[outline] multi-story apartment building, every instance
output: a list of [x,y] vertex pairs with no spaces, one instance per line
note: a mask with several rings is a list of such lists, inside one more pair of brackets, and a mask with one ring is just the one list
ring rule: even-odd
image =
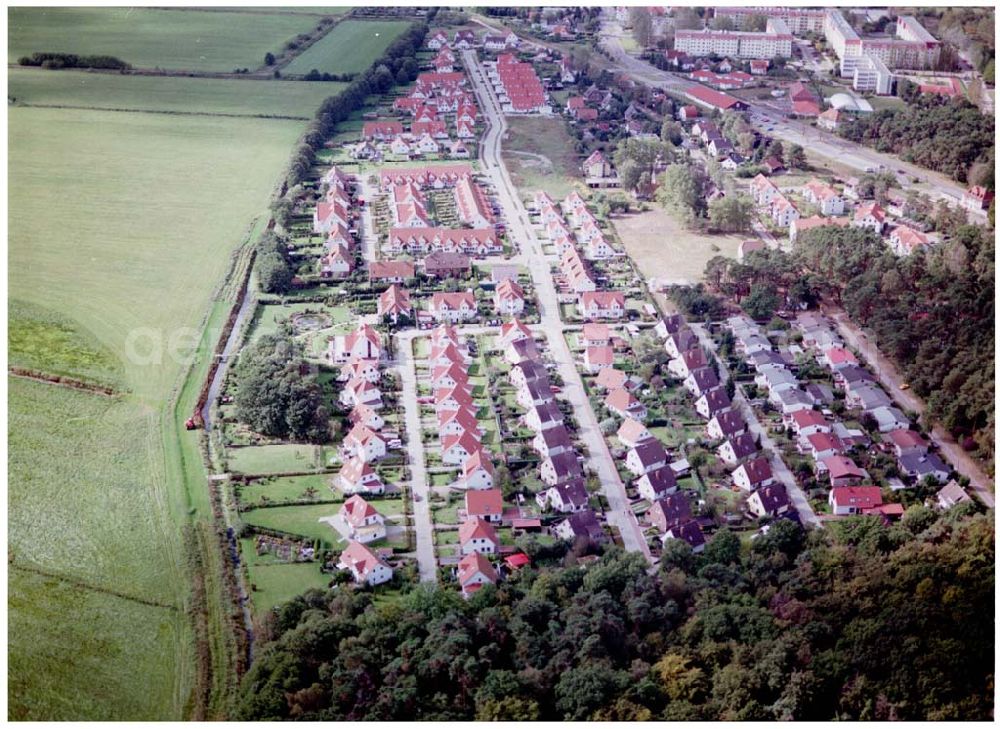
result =
[[893,74],[881,59],[873,55],[865,55],[859,60],[854,69],[852,85],[855,91],[872,92],[879,95],[891,95],[893,91]]
[[803,35],[809,32],[822,33],[824,28],[825,10],[819,9],[769,7],[721,7],[715,9],[715,17],[725,17],[731,20],[735,29],[739,30],[743,29],[748,19],[754,16],[763,16],[770,20],[779,19],[785,23],[789,32],[795,35]]
[[[882,69],[861,60],[866,57],[877,59],[889,70],[898,68],[921,69],[933,67],[940,59],[940,44],[913,16],[902,16],[897,21],[897,38],[876,38],[862,39],[838,10],[831,9],[826,12],[824,31],[826,39],[839,58],[841,76],[852,77],[859,65],[863,65],[862,81],[855,80],[856,84],[880,85],[884,88],[891,83],[891,79],[876,78]],[[867,90],[855,85],[857,90]]]
[[717,55],[744,58],[762,58],[791,57],[793,35],[789,33],[759,33],[705,30],[677,30],[675,36],[675,49],[693,56]]

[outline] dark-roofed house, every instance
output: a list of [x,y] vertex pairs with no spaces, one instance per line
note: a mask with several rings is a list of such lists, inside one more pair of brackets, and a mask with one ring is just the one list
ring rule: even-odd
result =
[[742,433],[726,440],[722,444],[717,450],[719,457],[727,464],[734,465],[757,452],[757,448],[754,438],[748,433]]
[[673,469],[668,466],[663,466],[643,474],[635,483],[640,496],[648,501],[653,502],[677,491],[677,482]]
[[568,432],[564,425],[556,425],[556,426],[539,431],[535,436],[532,442],[532,446],[543,458],[547,458],[558,455],[562,453],[573,451],[573,444]]
[[732,403],[724,387],[715,387],[708,390],[704,391],[700,398],[696,401],[695,406],[696,411],[703,417],[709,420],[720,413],[730,409]]
[[689,501],[683,493],[679,492],[655,501],[647,513],[647,519],[661,534],[673,527],[691,518],[691,510]]
[[898,459],[900,470],[919,481],[929,476],[933,476],[939,483],[945,481],[951,473],[951,468],[935,453],[926,453],[922,454],[915,453],[902,456]]
[[734,483],[745,491],[751,491],[769,485],[774,482],[773,474],[768,459],[764,456],[759,456],[739,466],[732,474]]
[[662,535],[662,540],[665,542],[670,539],[677,539],[688,543],[692,550],[692,552],[696,554],[705,550],[706,541],[700,525],[697,521],[690,519],[667,529]]
[[539,467],[540,479],[547,484],[552,485],[582,477],[582,471],[577,454],[571,451],[562,453],[544,460]]
[[710,439],[727,439],[746,432],[746,424],[742,416],[738,411],[731,410],[725,411],[712,418],[707,425],[707,432]]
[[452,277],[464,278],[470,275],[472,270],[471,258],[467,255],[462,253],[446,251],[434,251],[426,256],[423,260],[424,272],[429,276],[441,279]]
[[776,516],[786,513],[790,508],[790,501],[784,485],[776,483],[755,490],[748,498],[747,503],[748,510],[759,518],[767,516]]
[[639,477],[655,469],[664,467],[669,462],[669,458],[663,445],[657,438],[651,438],[638,443],[628,451],[625,461],[626,466],[635,476]]
[[579,512],[571,514],[565,519],[557,523],[553,530],[560,538],[572,541],[579,539],[585,539],[594,544],[600,544],[607,541],[607,536],[595,514],[592,510],[586,509]]
[[710,367],[701,367],[690,372],[684,380],[683,387],[696,397],[700,396],[712,388],[718,387],[720,383],[715,370]]
[[542,509],[551,508],[560,513],[570,513],[583,511],[589,507],[589,496],[582,478],[577,478],[560,484],[540,492],[536,496],[536,501]]

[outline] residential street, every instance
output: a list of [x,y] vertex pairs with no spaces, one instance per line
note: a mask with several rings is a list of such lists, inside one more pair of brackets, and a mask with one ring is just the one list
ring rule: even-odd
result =
[[[892,363],[878,351],[877,346],[848,316],[842,309],[826,306],[822,310],[834,323],[847,344],[861,352],[883,386],[894,400],[905,408],[922,415],[925,408],[924,402],[910,389],[903,390],[900,386],[903,380]],[[995,503],[991,479],[984,473],[977,462],[940,426],[935,426],[929,436],[957,471],[969,478],[970,484],[983,504],[992,509]]]
[[418,330],[408,330],[396,334],[396,369],[402,385],[402,401],[405,412],[406,431],[408,436],[406,444],[411,478],[410,485],[413,504],[413,527],[415,534],[416,554],[421,582],[437,582],[437,564],[435,556],[424,450],[420,417],[420,406],[417,400],[417,393],[415,363],[412,354],[412,340],[423,333]]
[[521,244],[520,261],[529,269],[538,299],[542,330],[546,332],[550,350],[564,384],[563,393],[573,407],[580,425],[580,436],[589,451],[589,464],[599,477],[603,493],[609,505],[607,516],[609,523],[618,529],[625,547],[630,551],[641,551],[649,561],[651,557],[645,538],[631,509],[625,490],[587,397],[573,358],[563,335],[563,324],[560,318],[558,298],[547,259],[501,157],[501,140],[507,126],[495,97],[485,82],[484,73],[475,52],[465,51],[463,60],[489,126],[480,146],[480,155],[484,172],[489,176],[504,208],[509,234]]
[[[761,447],[771,454],[770,463],[773,474],[784,486],[804,525],[821,527],[822,523],[809,503],[807,498],[781,457],[780,452],[758,419],[752,408],[745,398],[741,388],[737,385],[734,401],[753,435],[759,438]],[[702,325],[695,323],[689,323],[690,328],[694,331],[702,346],[716,356],[719,363],[719,378],[724,385],[729,379],[730,375],[722,359],[718,357],[716,344]]]

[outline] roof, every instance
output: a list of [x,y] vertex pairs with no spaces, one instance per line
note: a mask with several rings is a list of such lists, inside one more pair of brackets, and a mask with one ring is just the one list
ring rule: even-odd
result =
[[768,459],[763,456],[759,456],[740,466],[738,470],[743,470],[747,475],[749,483],[753,485],[761,483],[774,477]]
[[737,460],[739,460],[756,452],[757,450],[756,444],[752,435],[748,433],[744,433],[728,438],[728,442]]
[[500,544],[493,526],[490,523],[479,517],[472,517],[467,519],[460,525],[459,532],[459,543],[464,545],[473,539],[486,539],[490,541],[494,544]]
[[759,489],[755,492],[763,508],[766,513],[772,513],[790,504],[787,492],[783,484],[775,483]]
[[478,552],[473,552],[464,556],[458,563],[457,578],[460,584],[464,587],[468,581],[478,574],[482,574],[488,580],[492,583],[496,583],[497,577],[496,572],[489,560],[482,554]]
[[683,493],[678,492],[664,497],[655,501],[649,511],[649,517],[652,522],[668,529],[691,517],[691,511],[690,503]]
[[635,408],[635,406],[640,405],[639,401],[627,390],[623,388],[619,388],[610,392],[605,399],[605,405],[612,409],[622,412]]
[[800,410],[791,414],[791,417],[797,427],[800,429],[812,426],[827,426],[828,422],[822,414],[814,410]]
[[918,447],[927,448],[929,444],[918,431],[911,430],[894,430],[885,435],[894,445],[900,448],[911,448]]
[[593,510],[588,509],[569,515],[561,524],[566,524],[575,537],[583,537],[591,539],[593,541],[603,540],[604,536],[603,529]]
[[501,515],[503,507],[502,496],[500,489],[495,489],[467,491],[465,501],[466,507],[466,511],[469,516],[475,516],[483,514],[492,515]]
[[713,419],[719,426],[724,436],[728,436],[733,434],[746,428],[746,424],[741,414],[736,411],[726,411],[716,415]]
[[355,526],[362,525],[366,518],[379,515],[379,512],[360,495],[354,495],[345,500],[341,508],[341,512],[344,513],[346,521],[350,524]]
[[617,437],[621,440],[632,442],[636,442],[641,438],[647,438],[651,436],[645,425],[630,417],[625,417],[617,432]]
[[854,486],[852,487],[836,487],[831,490],[830,497],[833,503],[837,506],[843,507],[850,506],[859,509],[873,508],[882,505],[881,489],[874,486]]
[[577,454],[573,451],[565,451],[553,456],[549,457],[546,461],[551,464],[555,476],[557,481],[564,481],[582,476],[582,471]]
[[650,438],[640,442],[631,448],[630,452],[634,452],[639,462],[642,466],[647,467],[655,463],[666,462],[668,458],[666,451],[662,443],[657,438]]
[[[463,476],[467,477],[481,468],[481,469],[490,474],[494,473],[494,469],[492,461],[484,450],[481,449],[476,451],[467,459],[463,465]],[[460,413],[465,411],[456,411]]]
[[340,557],[340,563],[352,568],[361,578],[366,578],[376,566],[381,565],[388,568],[388,564],[367,546],[351,539]]
[[696,86],[687,87],[684,91],[687,95],[710,106],[724,110],[740,106],[743,102],[727,94],[701,86],[695,85]]
[[676,475],[673,469],[669,465],[654,469],[645,474],[639,479],[648,482],[655,494],[660,494],[677,487]]
[[551,499],[553,495],[557,494],[560,501],[564,504],[570,504],[575,507],[584,506],[589,502],[589,495],[582,480],[577,478],[554,486],[547,490]]
[[864,478],[867,474],[855,464],[853,460],[844,456],[831,456],[820,460],[829,473],[832,479],[849,478],[853,477],[858,478]]
[[623,388],[628,378],[627,374],[623,371],[609,367],[601,370],[596,377],[596,384],[601,387],[611,390],[617,390]]

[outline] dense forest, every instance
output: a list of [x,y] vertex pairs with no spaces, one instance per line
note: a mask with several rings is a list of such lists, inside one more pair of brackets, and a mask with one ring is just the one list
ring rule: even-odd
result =
[[859,228],[821,227],[801,233],[792,254],[771,250],[751,253],[743,263],[717,257],[709,262],[705,277],[711,289],[740,299],[754,291],[759,299],[770,292],[781,293],[791,306],[815,304],[820,298],[841,304],[855,322],[875,333],[880,350],[894,360],[913,388],[927,402],[929,415],[950,430],[974,439],[984,457],[992,458],[994,447],[994,363],[995,241],[991,230],[967,225],[959,227],[948,241],[926,253],[900,258],[892,254],[877,235]]
[[578,565],[573,551],[547,570],[527,568],[463,601],[455,588],[418,588],[392,603],[378,604],[373,593],[344,587],[327,592],[311,591],[272,612],[251,671],[244,677],[237,718],[245,720],[534,720],[790,720],[991,719],[993,693],[994,529],[992,518],[966,503],[943,515],[922,506],[910,507],[899,524],[889,527],[876,517],[853,517],[808,534],[792,521],[781,520],[747,546],[726,529],[717,533],[701,555],[692,555],[686,543],[671,540],[659,569],[649,572],[640,556],[614,550],[587,566]]
[[878,151],[898,154],[905,160],[949,176],[960,182],[970,181],[969,170],[977,163],[978,174],[989,176],[986,180],[975,179],[970,182],[993,187],[993,166],[994,120],[966,101],[950,101],[936,95],[920,94],[915,96],[902,108],[886,109],[867,115],[855,115],[838,127],[838,134],[846,139],[873,147]]

